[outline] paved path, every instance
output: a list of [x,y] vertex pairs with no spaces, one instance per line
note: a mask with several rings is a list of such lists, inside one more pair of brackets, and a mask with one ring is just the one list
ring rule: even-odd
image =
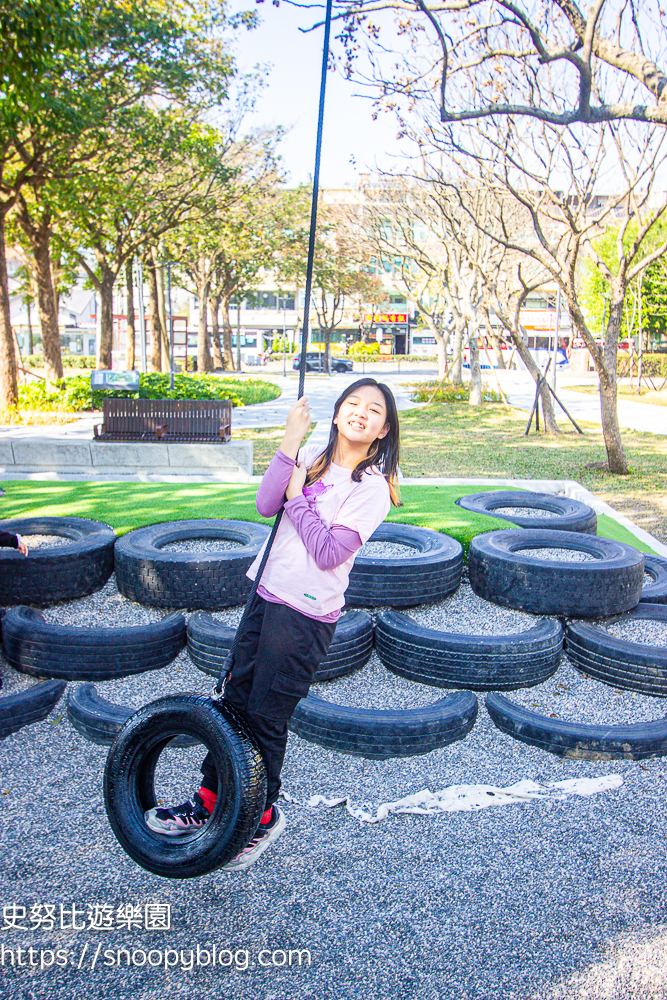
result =
[[[281,375],[268,376],[266,380],[277,384],[282,393],[278,399],[233,409],[232,429],[284,426],[288,411],[297,399],[298,377],[296,373],[285,378]],[[318,439],[325,429],[327,439],[335,402],[345,387],[358,379],[360,373],[347,373],[333,376],[313,375],[306,377],[305,393],[309,398],[312,420],[320,424]],[[0,439],[23,440],[37,437],[57,440],[90,439],[93,435],[93,426],[101,421],[100,414],[84,416],[66,424],[22,427],[0,426]],[[405,374],[396,372],[391,374],[373,374],[379,381],[383,381],[391,387],[399,410],[414,408],[416,404],[411,401],[408,388],[401,383],[435,377],[435,373],[422,372]]]
[[[295,401],[298,387],[298,377],[295,373],[284,377],[280,374],[263,376],[281,389],[282,395],[275,400],[234,409],[233,414],[233,428],[242,429],[284,425],[288,411]],[[321,425],[314,433],[326,441],[335,402],[344,388],[360,377],[357,372],[330,376],[312,374],[306,378],[305,391],[309,399],[313,421]],[[601,425],[599,397],[595,394],[589,395],[573,391],[569,387],[576,384],[597,385],[597,376],[577,376],[562,370],[557,373],[557,394],[570,413],[577,419]],[[0,426],[0,441],[7,438],[18,440],[35,437],[71,440],[92,438],[94,424],[101,422],[99,414],[94,416],[87,415],[67,424],[52,426],[22,427]],[[623,399],[618,402],[619,420],[622,428],[664,435],[667,431],[667,407]],[[399,411],[425,405],[412,403],[408,385],[435,378],[438,372],[434,371],[403,372],[371,371],[365,373],[391,386]],[[532,408],[535,390],[532,378],[524,371],[498,371],[500,383],[512,406],[527,411]],[[483,374],[485,382],[495,389],[496,383],[493,374],[485,370]],[[559,422],[566,422],[565,414],[556,406]]]
[[[597,387],[597,376],[577,376],[564,372],[558,372],[556,393],[565,407],[575,419],[601,425],[600,403],[598,394],[587,394],[573,391],[568,386],[577,385],[589,385]],[[667,434],[667,407],[634,401],[619,397],[618,402],[619,421],[621,428],[663,435]],[[503,390],[512,406],[528,411],[532,408],[535,395],[535,383],[525,371],[500,371],[498,374]],[[567,417],[556,404],[556,413],[559,423],[567,422]],[[495,379],[485,371],[486,380],[495,388]]]

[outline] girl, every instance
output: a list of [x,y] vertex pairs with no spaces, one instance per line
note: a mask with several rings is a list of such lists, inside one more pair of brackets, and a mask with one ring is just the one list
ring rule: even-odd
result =
[[[260,749],[267,772],[266,808],[257,831],[249,845],[222,869],[235,872],[251,865],[282,833],[287,822],[277,803],[287,739],[287,724],[299,700],[306,695],[320,663],[326,656],[343,604],[350,571],[357,551],[385,518],[392,504],[400,505],[396,482],[399,452],[399,423],[392,391],[370,377],[354,382],[336,401],[329,441],[324,453],[300,444],[311,425],[307,397],[302,397],[288,413],[285,435],[259,486],[256,502],[261,516],[273,517],[284,503],[284,513],[236,653],[233,669],[225,688],[224,699],[242,714]],[[202,827],[213,810],[217,797],[218,779],[209,754],[202,763],[203,784],[192,800],[176,807],[150,809],[145,816],[149,829],[174,837]],[[254,580],[262,555],[261,550],[247,575]]]

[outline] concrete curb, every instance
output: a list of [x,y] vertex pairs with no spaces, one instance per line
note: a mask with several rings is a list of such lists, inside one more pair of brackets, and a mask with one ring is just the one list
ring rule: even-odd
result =
[[42,478],[57,479],[141,481],[173,481],[183,477],[186,481],[247,482],[252,473],[253,443],[240,441],[221,444],[198,443],[100,442],[93,440],[63,440],[36,437],[29,440],[24,439],[0,441],[0,476],[7,478]]

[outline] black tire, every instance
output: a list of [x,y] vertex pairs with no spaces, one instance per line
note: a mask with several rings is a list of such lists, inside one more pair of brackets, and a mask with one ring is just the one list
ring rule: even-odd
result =
[[[469,556],[470,585],[476,594],[497,604],[537,614],[583,617],[601,617],[625,612],[638,604],[643,583],[644,559],[642,554],[630,546],[617,541],[579,533],[528,529],[520,531],[509,530],[484,533],[472,539]],[[571,562],[522,556],[521,550],[553,547],[584,552],[594,556],[592,560],[584,562]]]
[[[566,634],[566,650],[569,660],[582,672],[617,688],[640,691],[646,694],[659,697],[667,697],[667,647],[638,643],[615,637],[595,623],[573,621],[568,623]],[[630,613],[608,619],[606,623],[643,620],[661,622],[667,626],[667,607],[648,603],[640,605]]]
[[376,623],[376,648],[381,661],[391,672],[420,683],[442,688],[460,688],[478,691],[491,690],[514,690],[542,683],[557,670],[562,655],[563,629],[558,621],[543,619],[527,631],[504,635],[471,635],[442,632],[422,626],[406,615],[392,611],[380,611]]
[[64,681],[48,681],[33,686],[21,692],[0,698],[0,739],[10,735],[27,726],[42,720],[49,714],[62,695],[66,685]]
[[[192,694],[183,694],[164,697],[140,709],[123,726],[109,752],[104,775],[104,795],[107,814],[114,834],[125,851],[140,867],[166,878],[189,878],[201,876],[227,863],[248,844],[259,824],[266,800],[266,775],[261,755],[239,716],[225,703]],[[143,820],[145,811],[155,806],[154,774],[159,754],[176,736],[193,736],[212,753],[218,776],[218,798],[213,812],[204,826],[192,834],[172,838],[152,832]]]
[[71,517],[36,517],[11,519],[0,522],[0,530],[22,535],[37,534],[60,536],[72,540],[68,546],[47,546],[31,549],[26,558],[17,549],[0,548],[0,605],[27,604],[36,607],[47,607],[54,604],[86,596],[102,588],[113,572],[115,533],[110,526],[98,521]]
[[376,760],[425,754],[464,738],[474,726],[478,710],[477,697],[471,692],[459,692],[441,699],[428,706],[409,710],[371,710],[337,705],[310,694],[300,701],[289,723],[289,729],[305,740],[341,753]]
[[[580,532],[595,535],[597,531],[597,516],[591,507],[573,499],[543,493],[515,491],[492,491],[472,494],[457,500],[456,504],[468,510],[506,520],[524,528],[539,530],[545,529]],[[495,513],[496,508],[508,508],[506,507],[527,508],[544,511],[544,516],[534,517]]]
[[647,554],[645,557],[645,573],[652,577],[652,583],[644,585],[641,594],[641,603],[667,604],[667,559],[661,558],[657,556]]
[[416,555],[396,558],[357,556],[351,571],[345,597],[348,605],[373,606],[387,605],[397,607],[410,606],[442,600],[457,589],[460,582],[463,563],[463,548],[457,540],[435,531],[410,525],[382,523],[368,541],[403,544],[415,550]]
[[[101,697],[93,684],[87,683],[68,688],[67,715],[73,727],[89,741],[96,744],[111,746],[124,724],[136,712],[134,708],[109,702]],[[178,736],[171,742],[171,746],[194,746],[198,741],[188,736]]]
[[[323,681],[343,676],[361,668],[372,655],[374,630],[371,616],[364,612],[344,613],[336,624],[336,629],[327,656],[318,669],[314,681]],[[194,664],[205,673],[215,676],[219,676],[237,630],[215,620],[207,613],[198,613],[189,618],[187,633],[188,652]]]
[[56,677],[68,680],[101,680],[126,676],[164,667],[173,660],[186,644],[186,623],[183,614],[169,614],[160,621],[147,625],[109,628],[67,626],[46,622],[40,613],[30,608],[20,607],[9,611],[3,621],[2,643],[6,659],[16,670],[38,677]]
[[[130,599],[149,606],[164,608],[197,608],[216,610],[244,603],[253,584],[245,575],[271,530],[266,525],[249,522],[218,519],[202,519],[158,524],[138,529],[121,537],[115,545],[116,579],[119,591]],[[232,540],[243,544],[238,548],[208,552],[162,551],[164,544],[198,538]]]
[[493,721],[500,730],[521,742],[534,746],[565,759],[606,761],[614,759],[639,760],[667,754],[667,718],[646,723],[614,725],[574,723],[542,716],[515,704],[499,694],[489,694],[486,698],[486,706]]

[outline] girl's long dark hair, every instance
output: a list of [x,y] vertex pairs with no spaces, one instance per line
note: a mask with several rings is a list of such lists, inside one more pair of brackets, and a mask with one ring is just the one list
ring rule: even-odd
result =
[[[389,430],[384,438],[377,438],[370,447],[367,457],[358,463],[352,472],[351,477],[354,482],[360,482],[362,474],[374,465],[388,482],[392,504],[396,506],[402,506],[397,479],[399,459],[399,424],[397,408],[392,392],[387,386],[369,377],[358,380],[348,387],[336,400],[333,417],[337,417],[341,405],[348,396],[364,386],[376,387],[384,397],[387,414],[386,421],[389,425]],[[306,485],[310,485],[324,477],[333,460],[338,436],[338,426],[332,422],[329,440],[326,448],[310,465],[306,479]]]

